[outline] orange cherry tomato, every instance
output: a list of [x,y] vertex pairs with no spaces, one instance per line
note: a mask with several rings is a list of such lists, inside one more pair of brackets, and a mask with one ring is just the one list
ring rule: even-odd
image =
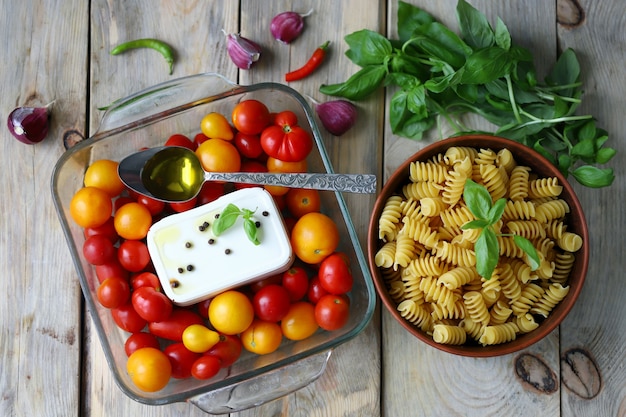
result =
[[125,239],[132,240],[140,240],[146,237],[149,229],[152,224],[152,215],[146,206],[136,202],[132,202],[124,205],[117,210],[114,216],[114,227],[119,236]]
[[103,225],[111,216],[113,205],[111,198],[108,193],[99,188],[93,187],[83,187],[76,192],[72,198],[70,204],[70,214],[73,220],[80,226],[84,228],[97,227]]
[[294,162],[288,162],[277,159],[276,158],[268,157],[266,164],[269,172],[280,172],[287,173],[291,172],[302,173],[307,171],[307,163],[306,159],[300,161]]
[[211,172],[235,172],[240,170],[241,164],[241,158],[239,153],[236,148],[232,143],[222,139],[212,138],[207,140],[198,146],[196,153],[204,169]]
[[160,390],[166,386],[171,376],[172,370],[170,361],[166,355],[158,349],[151,347],[145,347],[136,350],[128,357],[127,364],[127,371],[131,379],[136,386],[143,391],[148,392],[155,392]]
[[308,338],[316,332],[319,326],[315,318],[315,307],[312,303],[305,301],[299,301],[292,304],[289,310],[281,321],[281,329],[284,336],[291,340],[302,340]]
[[299,218],[308,213],[315,212],[319,212],[321,207],[321,200],[319,191],[314,189],[310,189],[292,188],[285,195],[285,199],[287,208],[294,217]]
[[338,245],[339,241],[339,234],[337,226],[333,220],[324,214],[317,212],[312,212],[304,215],[298,220],[293,227],[291,234],[291,242],[294,252],[299,259],[308,264],[316,264],[322,261],[326,257],[334,252]]
[[121,193],[125,188],[125,186],[120,179],[118,173],[118,162],[106,159],[101,159],[93,162],[87,169],[84,176],[84,185],[99,188],[106,192],[111,197],[115,197]]
[[275,351],[279,347],[282,340],[282,334],[280,325],[278,323],[265,321],[256,318],[251,325],[241,334],[241,341],[244,348],[251,352],[259,354],[267,354]]

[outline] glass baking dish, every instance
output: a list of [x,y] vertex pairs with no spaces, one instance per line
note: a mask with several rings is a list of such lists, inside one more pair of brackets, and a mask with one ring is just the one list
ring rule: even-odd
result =
[[125,340],[128,335],[115,324],[108,309],[99,304],[96,294],[98,282],[94,269],[82,256],[83,230],[70,218],[69,205],[73,194],[81,187],[84,173],[91,162],[104,158],[118,161],[141,148],[162,145],[172,133],[181,133],[192,137],[199,132],[199,123],[203,115],[213,111],[228,115],[240,100],[255,99],[267,104],[271,111],[292,110],[297,114],[300,125],[310,131],[316,145],[308,158],[308,171],[333,173],[332,167],[312,112],[303,97],[294,90],[282,84],[264,83],[247,86],[234,84],[220,75],[208,73],[172,80],[147,89],[116,102],[107,110],[96,133],[65,152],[55,166],[51,183],[53,198],[79,278],[83,293],[110,368],[118,385],[125,394],[136,401],[153,405],[190,401],[204,411],[215,414],[234,412],[255,406],[282,396],[301,388],[318,378],[324,370],[333,348],[349,340],[362,331],[372,317],[376,300],[373,284],[358,238],[342,195],[338,192],[322,191],[322,211],[334,219],[340,229],[341,239],[339,249],[349,256],[354,277],[354,286],[350,294],[350,320],[342,329],[330,332],[320,330],[310,338],[296,343],[285,339],[276,353],[261,356],[244,351],[237,362],[206,382],[194,379],[172,380],[164,389],[155,393],[143,392],[135,387],[126,372]]

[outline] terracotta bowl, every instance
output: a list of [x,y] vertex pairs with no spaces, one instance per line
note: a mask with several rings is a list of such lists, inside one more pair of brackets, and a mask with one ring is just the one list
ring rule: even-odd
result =
[[[519,143],[506,139],[485,135],[470,135],[451,138],[436,142],[424,148],[406,160],[393,174],[386,183],[376,201],[370,221],[368,235],[368,260],[376,289],[383,303],[389,312],[404,328],[418,339],[438,349],[461,356],[486,357],[508,354],[526,348],[542,339],[556,328],[571,310],[582,289],[588,266],[589,250],[589,242],[587,226],[582,208],[571,186],[560,172],[549,161],[533,150]],[[536,329],[528,333],[518,334],[515,340],[501,344],[485,346],[476,342],[468,336],[466,344],[460,345],[451,345],[436,343],[432,336],[404,318],[397,309],[398,303],[390,296],[388,284],[383,276],[382,271],[375,263],[375,255],[384,242],[379,239],[379,219],[387,199],[394,194],[402,196],[402,185],[409,183],[410,163],[414,161],[425,161],[440,153],[445,154],[446,150],[454,146],[472,147],[477,149],[488,148],[497,151],[506,148],[511,152],[518,165],[528,166],[540,177],[557,177],[564,190],[559,197],[568,203],[570,210],[565,220],[568,232],[574,232],[583,238],[583,245],[575,254],[575,261],[566,284],[570,287],[568,294],[550,313],[546,319],[535,316],[539,325]]]

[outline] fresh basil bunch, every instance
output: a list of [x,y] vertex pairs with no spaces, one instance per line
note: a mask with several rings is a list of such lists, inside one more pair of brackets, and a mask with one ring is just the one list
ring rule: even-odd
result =
[[460,133],[472,130],[460,124],[456,115],[467,112],[478,114],[499,127],[495,134],[518,141],[534,149],[546,157],[565,175],[571,174],[580,184],[595,188],[609,186],[614,180],[613,170],[596,166],[607,163],[616,153],[615,149],[603,146],[608,138],[607,132],[597,127],[592,115],[577,115],[575,111],[581,102],[582,87],[579,63],[572,48],[563,52],[542,84],[537,81],[531,51],[513,44],[505,23],[499,17],[494,30],[482,13],[463,0],[459,0],[457,7],[460,36],[438,22],[426,11],[399,0],[398,13],[398,39],[389,39],[372,30],[361,30],[345,36],[349,48],[345,56],[362,68],[343,83],[320,86],[321,93],[353,100],[363,99],[382,86],[397,86],[390,103],[390,123],[394,134],[417,140],[434,125],[438,117],[444,118]]

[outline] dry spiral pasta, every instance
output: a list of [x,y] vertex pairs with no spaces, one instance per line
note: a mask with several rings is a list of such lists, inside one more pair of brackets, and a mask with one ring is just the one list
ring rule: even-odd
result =
[[[451,147],[443,154],[435,155],[427,161],[410,163],[407,182],[397,190],[401,193],[388,198],[379,219],[379,247],[374,259],[400,316],[434,338],[437,343],[488,345],[509,342],[519,335],[535,330],[567,295],[569,288],[567,281],[582,243],[582,237],[567,230],[567,220],[570,209],[566,201],[560,197],[563,188],[556,177],[540,178],[527,166],[518,165],[510,152],[502,150]],[[497,237],[500,257],[491,279],[481,278],[476,270],[476,255],[473,249],[480,235],[481,229],[462,229],[463,225],[475,219],[462,197],[467,177],[486,187],[494,202],[500,198],[506,199],[503,216],[493,227]],[[527,238],[536,249],[540,260],[538,269],[533,270],[524,251],[519,248],[511,235],[519,235]]]

